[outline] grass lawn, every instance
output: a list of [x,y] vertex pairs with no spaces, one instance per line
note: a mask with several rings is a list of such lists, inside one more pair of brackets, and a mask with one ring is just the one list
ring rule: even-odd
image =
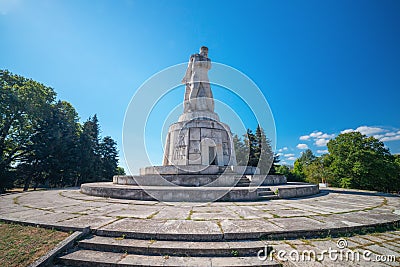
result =
[[61,241],[70,235],[69,233],[35,227],[29,226],[23,226],[15,224],[8,224],[0,222],[0,266],[27,266],[52,249]]

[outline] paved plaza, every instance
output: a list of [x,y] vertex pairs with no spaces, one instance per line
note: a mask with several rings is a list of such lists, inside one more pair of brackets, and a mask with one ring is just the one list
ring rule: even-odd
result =
[[[346,248],[356,251],[370,250],[372,256],[381,255],[395,255],[399,260],[400,254],[400,231],[388,231],[381,233],[362,235],[347,235],[355,231],[361,232],[369,228],[380,229],[384,226],[395,226],[400,222],[400,198],[392,195],[365,191],[332,189],[322,190],[320,194],[312,197],[286,200],[282,199],[256,202],[173,203],[165,203],[154,201],[144,201],[113,199],[90,196],[83,194],[77,189],[63,189],[10,194],[0,196],[0,218],[5,221],[19,222],[56,228],[66,230],[82,230],[89,226],[97,238],[108,237],[117,238],[122,236],[138,240],[157,240],[157,242],[200,242],[213,242],[243,240],[262,243],[245,243],[256,247],[271,246],[276,251],[281,250],[285,251],[315,249],[318,253],[329,248],[337,249],[338,234],[346,237]],[[304,266],[325,266],[336,263],[327,259],[320,261],[314,257],[311,262],[307,262]],[[368,262],[368,266],[397,266],[399,262]],[[297,266],[302,264],[289,259],[280,263]],[[365,266],[365,260],[361,259],[360,266]]]
[[4,220],[23,222],[42,225],[51,225],[57,228],[69,228],[82,229],[88,226],[92,229],[108,231],[131,231],[147,233],[162,234],[174,233],[178,230],[189,235],[207,235],[211,239],[217,239],[258,238],[261,234],[282,234],[296,231],[304,233],[324,229],[356,228],[361,226],[382,224],[400,221],[400,198],[391,195],[351,190],[322,190],[319,195],[307,198],[283,200],[284,199],[253,202],[176,203],[165,203],[153,201],[122,200],[90,196],[80,193],[78,189],[41,191],[4,195],[0,197],[0,218]]

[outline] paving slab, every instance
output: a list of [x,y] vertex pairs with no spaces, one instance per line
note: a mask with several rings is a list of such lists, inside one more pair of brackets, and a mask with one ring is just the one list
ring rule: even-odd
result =
[[[316,230],[328,233],[332,230],[344,229],[351,232],[355,228],[367,227],[373,225],[400,225],[400,200],[398,196],[358,190],[320,190],[324,192],[312,197],[292,199],[283,199],[264,201],[237,202],[195,203],[169,203],[153,201],[140,201],[104,198],[84,195],[77,189],[61,189],[59,190],[37,191],[16,194],[0,195],[0,219],[11,221],[58,227],[89,227],[107,235],[119,236],[125,234],[145,238],[156,237],[160,234],[165,235],[189,236],[202,235],[209,233],[215,238],[231,239],[238,238],[256,238],[277,233],[302,233]],[[396,232],[393,237],[400,239],[400,234]]]
[[146,219],[123,218],[125,219],[118,220],[112,223],[102,227],[96,230],[96,234],[100,235],[109,236],[119,237],[124,236],[135,238],[152,239],[156,239],[160,228],[165,222],[165,221]]
[[190,240],[223,240],[223,233],[216,222],[210,221],[204,221],[182,220],[167,220],[158,230],[157,239],[179,240],[183,239]]
[[224,239],[228,240],[249,239],[258,239],[264,236],[265,233],[275,233],[280,232],[278,233],[284,232],[284,229],[266,220],[261,219],[255,220],[224,220],[220,222],[221,227],[224,234]]

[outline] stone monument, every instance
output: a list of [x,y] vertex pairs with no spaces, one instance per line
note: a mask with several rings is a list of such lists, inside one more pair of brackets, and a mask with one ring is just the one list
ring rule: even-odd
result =
[[[186,85],[184,99],[184,110],[177,123],[170,125],[165,144],[163,166],[181,166],[187,170],[190,170],[184,166],[207,166],[211,165],[220,166],[236,166],[236,160],[231,131],[228,125],[220,122],[219,117],[214,111],[214,100],[208,76],[208,70],[211,69],[211,61],[208,57],[208,48],[204,46],[200,48],[200,53],[191,55],[189,61],[186,73],[182,81]],[[191,168],[195,172],[197,168]]]
[[[113,183],[99,183],[83,184],[80,189],[84,194],[127,199],[175,201],[214,201],[218,200],[227,201],[256,200],[284,197],[296,197],[314,194],[319,192],[318,185],[300,184],[287,185],[286,177],[282,175],[261,175],[259,169],[255,167],[237,165],[231,130],[227,124],[221,122],[218,115],[214,110],[214,101],[208,73],[211,68],[211,61],[208,57],[208,47],[202,46],[199,53],[191,55],[182,82],[185,86],[183,106],[183,112],[176,123],[170,125],[166,139],[162,166],[149,166],[140,169],[140,175],[118,175],[113,177]],[[280,188],[270,188],[270,186],[284,186]],[[278,196],[274,193],[279,191]]]

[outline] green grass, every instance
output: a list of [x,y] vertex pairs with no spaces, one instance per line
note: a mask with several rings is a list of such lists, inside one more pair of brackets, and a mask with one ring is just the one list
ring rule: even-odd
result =
[[55,247],[60,242],[70,235],[69,233],[29,226],[25,226],[14,224],[8,224],[0,222],[0,266],[27,266]]
[[191,216],[192,216],[194,212],[192,209],[189,211],[189,215],[184,219],[187,220],[191,220]]

